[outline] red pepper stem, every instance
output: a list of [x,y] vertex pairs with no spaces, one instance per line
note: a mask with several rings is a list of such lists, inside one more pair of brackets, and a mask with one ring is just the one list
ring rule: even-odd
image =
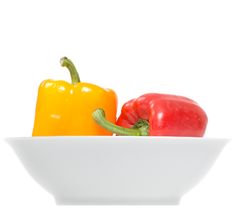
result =
[[105,129],[109,131],[118,135],[129,136],[147,136],[148,134],[147,128],[145,127],[135,128],[131,129],[122,127],[114,124],[107,120],[106,120],[105,116],[105,112],[103,109],[99,108],[100,109],[96,109],[92,114],[93,119],[95,120],[97,124],[98,124]]
[[60,59],[61,66],[63,67],[67,67],[69,71],[71,76],[72,84],[76,84],[80,82],[80,78],[75,66],[71,60],[66,57],[64,57]]

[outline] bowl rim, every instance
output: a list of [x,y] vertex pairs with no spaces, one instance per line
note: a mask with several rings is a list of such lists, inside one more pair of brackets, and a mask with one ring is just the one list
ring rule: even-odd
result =
[[[226,144],[232,140],[231,138],[221,137],[185,137],[163,136],[31,136],[33,137],[27,136],[25,137],[23,136],[19,137],[8,137],[4,138],[7,143],[23,142],[24,143],[28,142],[53,143],[57,143],[64,142],[68,139],[72,139],[73,140],[69,142],[73,142],[78,143],[77,139],[91,139],[94,143],[95,139],[97,143],[106,142],[112,142],[117,143],[115,142],[124,143],[158,143],[156,142],[163,144],[189,143],[189,140],[191,140],[191,143],[198,144],[200,144],[195,142],[214,143],[222,143]],[[156,139],[160,139],[160,141],[156,141]],[[102,141],[97,139],[103,139]],[[127,139],[132,139],[128,141]]]

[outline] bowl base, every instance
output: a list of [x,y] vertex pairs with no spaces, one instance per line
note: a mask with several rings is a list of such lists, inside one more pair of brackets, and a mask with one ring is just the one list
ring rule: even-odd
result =
[[57,205],[178,205],[180,202],[180,198],[174,198],[154,199],[141,200],[131,199],[101,199],[79,199],[63,198],[59,197],[54,199]]

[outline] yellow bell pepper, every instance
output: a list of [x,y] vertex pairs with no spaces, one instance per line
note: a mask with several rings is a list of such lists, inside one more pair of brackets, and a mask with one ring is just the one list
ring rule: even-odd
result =
[[64,136],[87,135],[112,135],[112,133],[102,128],[92,119],[92,112],[98,108],[103,108],[106,112],[106,118],[114,124],[116,120],[117,104],[117,96],[113,90],[102,88],[93,84],[81,82],[77,71],[72,61],[65,57],[61,59],[61,65],[67,67],[70,72],[72,84],[61,80],[56,81],[52,80],[46,80],[41,83],[39,87],[35,115],[34,126],[32,136]]

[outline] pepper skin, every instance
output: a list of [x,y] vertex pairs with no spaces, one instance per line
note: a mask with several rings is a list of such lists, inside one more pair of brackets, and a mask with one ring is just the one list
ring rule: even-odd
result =
[[72,84],[61,80],[56,81],[50,80],[46,80],[41,83],[39,87],[38,96],[36,107],[34,126],[32,136],[65,136],[88,135],[112,135],[111,131],[108,131],[96,124],[92,117],[92,112],[99,107],[103,108],[107,113],[107,119],[114,124],[116,120],[117,102],[117,97],[114,91],[102,88],[93,84],[80,82],[79,76],[74,65],[68,58],[65,57],[61,59],[61,65],[67,67],[71,73]]
[[206,114],[200,106],[194,101],[185,97],[165,94],[150,93],[141,96],[137,99],[133,99],[124,104],[122,108],[121,113],[115,125],[111,124],[105,120],[105,113],[102,108],[97,110],[92,114],[97,123],[116,134],[121,135],[138,135],[143,136],[147,135],[152,136],[180,136],[201,137],[204,135],[206,128],[208,119]]

